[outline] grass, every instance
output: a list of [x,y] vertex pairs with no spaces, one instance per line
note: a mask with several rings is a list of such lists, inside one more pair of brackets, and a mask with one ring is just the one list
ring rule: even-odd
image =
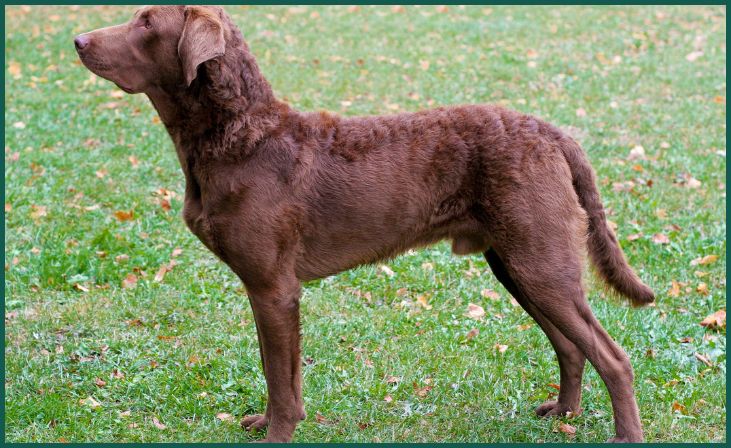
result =
[[[302,110],[327,109],[348,115],[390,113],[456,103],[496,102],[561,125],[581,141],[597,171],[603,199],[630,262],[659,295],[656,308],[635,309],[603,299],[597,287],[588,294],[595,314],[631,357],[647,441],[726,441],[726,333],[698,325],[705,316],[725,307],[726,285],[726,155],[726,10],[722,7],[438,7],[361,7],[232,7],[228,7],[278,94]],[[131,7],[6,7],[5,112],[5,441],[183,441],[236,442],[254,440],[236,425],[239,417],[265,408],[265,389],[251,312],[239,281],[186,230],[181,218],[183,179],[170,141],[145,96],[120,96],[112,84],[94,77],[78,63],[71,40],[76,33],[127,20]],[[540,420],[532,409],[554,394],[559,370],[547,339],[495,280],[481,257],[452,257],[442,244],[388,261],[393,277],[377,267],[364,267],[306,285],[302,302],[305,403],[309,417],[297,428],[296,441],[604,441],[614,433],[607,392],[593,368],[586,368],[581,415],[571,420]],[[161,282],[153,280],[159,268],[170,261],[174,247],[183,250]],[[470,302],[487,311],[483,321],[464,316]],[[557,430],[560,421],[577,427],[575,437]],[[717,254],[714,263],[693,266],[691,260]],[[646,157],[630,161],[630,150],[642,145]],[[480,295],[483,288],[499,293],[498,301]],[[137,278],[134,289],[121,287],[130,274]],[[169,195],[170,211],[161,206],[161,195]],[[386,383],[389,375],[401,378],[397,384]]]

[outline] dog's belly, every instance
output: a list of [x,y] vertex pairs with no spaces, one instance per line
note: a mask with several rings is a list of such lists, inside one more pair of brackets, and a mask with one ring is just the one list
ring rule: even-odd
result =
[[464,217],[436,225],[424,224],[408,226],[395,226],[386,230],[373,223],[369,225],[349,226],[347,231],[341,226],[331,222],[329,226],[320,226],[319,231],[302,240],[302,251],[296,262],[297,277],[305,281],[326,277],[361,265],[375,263],[382,260],[394,257],[410,249],[427,246],[446,239],[452,239],[452,253],[459,255],[485,252],[490,246],[490,238],[483,224],[470,217]]

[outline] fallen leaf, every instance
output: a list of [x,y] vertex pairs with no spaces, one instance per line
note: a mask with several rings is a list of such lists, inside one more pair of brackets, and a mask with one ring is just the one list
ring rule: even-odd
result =
[[520,324],[522,325],[518,325],[517,327],[519,331],[524,331],[529,329],[533,326],[530,324]]
[[80,404],[88,406],[92,408],[92,409],[96,409],[102,405],[91,396],[90,396],[85,399],[81,399],[79,402]]
[[385,265],[379,265],[379,270],[385,274],[389,277],[393,277],[395,274],[395,273],[392,269]]
[[668,236],[664,234],[658,233],[657,233],[652,236],[652,242],[656,244],[669,244],[670,240]]
[[580,108],[576,109],[576,116],[579,117],[584,117],[588,114],[587,113],[584,108]]
[[5,209],[4,207],[5,213],[9,213],[12,209],[12,205],[9,203],[5,203]]
[[696,359],[697,359],[705,364],[709,367],[712,367],[713,365],[709,359],[703,355],[699,354],[700,353],[695,353],[695,355]]
[[468,306],[468,310],[466,314],[464,315],[466,316],[473,319],[480,320],[485,316],[485,310],[480,306],[469,302]]
[[14,128],[19,129],[24,129],[26,126],[24,122],[15,122],[13,125]]
[[393,401],[393,399],[390,395],[386,395],[384,398],[384,401],[387,403],[389,403]]
[[121,371],[117,369],[113,369],[112,374],[112,376],[116,379],[123,379],[125,376]]
[[331,421],[318,412],[317,412],[315,416],[317,423],[324,425],[328,425],[332,423]]
[[234,416],[230,414],[226,413],[218,413],[217,415],[216,413],[216,418],[220,420],[225,422],[229,422],[234,420]]
[[97,377],[95,380],[95,385],[98,387],[102,387],[106,386],[106,382],[103,380]]
[[476,328],[472,328],[466,335],[466,340],[469,341],[475,337],[479,335],[479,330]]
[[436,7],[436,11],[440,13],[445,13],[449,11],[449,10],[448,6],[442,5],[440,5]]
[[129,156],[128,159],[131,164],[133,168],[137,168],[139,165],[139,160],[134,156]]
[[635,234],[631,234],[626,237],[627,241],[634,241],[641,238],[644,235],[641,233],[637,233]]
[[685,57],[687,61],[692,62],[693,62],[705,54],[701,51],[692,51],[694,52],[688,53]]
[[182,249],[178,248],[174,248],[171,255],[171,258],[174,258],[178,256],[183,253]]
[[559,391],[560,391],[560,385],[553,383],[549,383],[548,386]]
[[119,210],[121,211],[116,211],[115,210],[114,215],[116,219],[123,222],[126,221],[132,220],[134,217],[134,213],[132,210],[128,212],[129,211],[123,211]]
[[422,307],[427,310],[431,310],[432,306],[427,303],[427,299],[425,295],[419,295],[417,298],[417,303]]
[[500,298],[500,294],[492,290],[488,289],[482,289],[481,293],[482,297],[491,299],[492,300],[499,300]]
[[495,344],[494,348],[498,350],[501,353],[503,353],[508,349],[508,345],[496,344]]
[[128,411],[119,412],[119,416],[122,417],[127,417],[131,415],[131,410],[126,410]]
[[171,205],[169,201],[167,199],[161,198],[159,201],[161,208],[166,212],[171,210]]
[[680,295],[681,289],[681,284],[674,280],[672,280],[672,285],[668,292],[668,295],[672,297],[677,297]]
[[44,206],[32,205],[31,208],[31,212],[30,216],[34,219],[38,219],[42,217],[47,216],[47,208]]
[[702,282],[701,281],[696,288],[696,292],[700,293],[700,294],[705,296],[710,294],[709,288],[708,287],[706,283]]
[[433,386],[427,385],[421,388],[420,389],[415,381],[413,384],[413,388],[415,393],[418,397],[422,398],[426,397],[429,392],[433,389]]
[[716,255],[710,254],[712,255],[705,255],[707,256],[697,258],[691,261],[690,265],[692,266],[699,265],[704,265],[711,264],[717,261],[719,257]]
[[560,423],[559,426],[559,431],[564,433],[571,437],[572,436],[574,436],[576,432],[576,428],[574,426],[564,423]]
[[136,275],[130,273],[122,280],[121,284],[122,288],[127,289],[131,289],[135,287],[137,283],[138,279]]
[[430,62],[427,60],[420,60],[419,62],[420,66],[424,71],[428,70],[430,66]]
[[709,329],[721,329],[725,328],[726,324],[726,310],[719,310],[703,319],[700,324],[700,325],[705,327]]
[[157,282],[162,282],[166,273],[170,271],[174,265],[173,261],[170,263],[161,265],[154,277],[154,281]]
[[689,188],[694,188],[692,189],[698,188],[702,185],[701,181],[693,177],[689,177],[686,182],[686,187]]
[[627,160],[644,160],[645,158],[645,152],[644,148],[640,145],[635,145],[630,151],[629,156],[628,154]]
[[159,429],[159,430],[163,430],[166,429],[166,425],[165,425],[158,420],[158,418],[154,417],[152,417],[152,421],[155,427]]

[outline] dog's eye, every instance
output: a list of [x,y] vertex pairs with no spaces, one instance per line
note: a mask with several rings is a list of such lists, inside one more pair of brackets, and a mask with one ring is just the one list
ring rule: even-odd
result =
[[143,24],[144,28],[149,29],[153,28],[152,27],[152,25],[149,19],[145,19]]

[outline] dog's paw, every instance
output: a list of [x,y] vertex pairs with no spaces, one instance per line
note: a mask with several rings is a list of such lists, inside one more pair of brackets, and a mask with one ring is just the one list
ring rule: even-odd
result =
[[609,439],[606,443],[639,443],[643,442],[643,438],[640,434],[640,436],[636,436],[622,437],[617,436]]
[[241,427],[247,431],[260,430],[268,426],[268,419],[266,415],[257,414],[244,417],[241,422]]
[[566,416],[570,411],[573,415],[577,415],[580,413],[580,409],[575,410],[570,406],[560,403],[557,401],[548,401],[537,407],[535,411],[538,416],[542,417],[561,416]]

